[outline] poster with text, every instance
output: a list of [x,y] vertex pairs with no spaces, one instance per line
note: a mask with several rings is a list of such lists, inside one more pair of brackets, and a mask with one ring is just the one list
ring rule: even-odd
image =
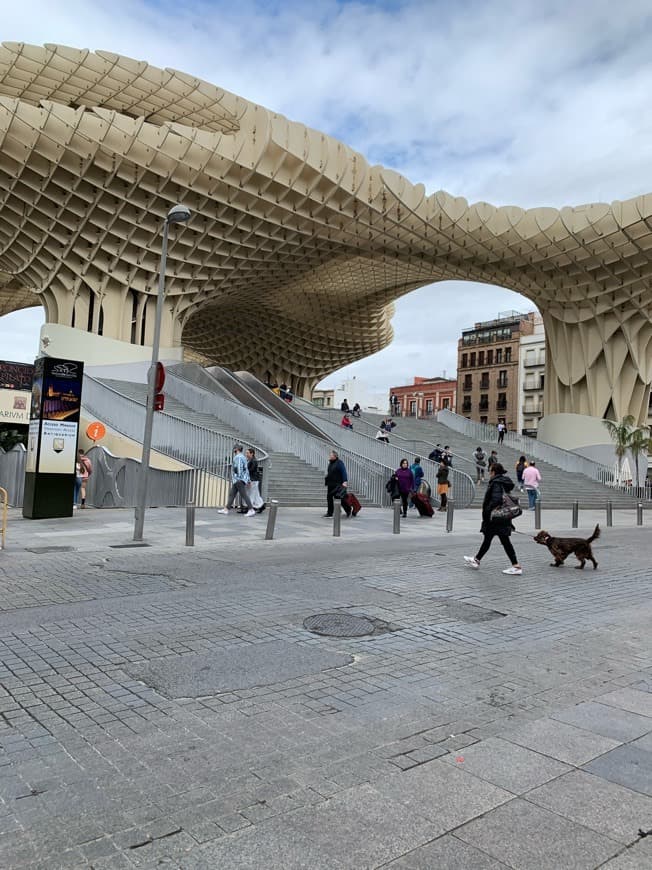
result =
[[75,361],[50,358],[45,358],[43,376],[43,390],[41,402],[41,415],[43,420],[58,420],[78,423],[80,414],[83,371],[83,363]]
[[39,437],[40,419],[30,421],[29,426],[27,449],[26,463],[25,472],[36,472],[37,464]]
[[31,392],[0,388],[0,423],[14,423],[18,425],[28,425],[30,418],[30,412]]
[[39,464],[38,469],[40,473],[73,474],[75,469],[78,423],[44,419],[42,423]]

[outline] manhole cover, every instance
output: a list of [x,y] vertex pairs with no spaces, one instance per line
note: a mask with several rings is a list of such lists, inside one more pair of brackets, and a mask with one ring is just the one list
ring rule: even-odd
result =
[[304,621],[303,626],[308,631],[321,635],[337,637],[358,637],[373,634],[376,628],[374,621],[364,616],[336,613],[325,613],[309,617]]

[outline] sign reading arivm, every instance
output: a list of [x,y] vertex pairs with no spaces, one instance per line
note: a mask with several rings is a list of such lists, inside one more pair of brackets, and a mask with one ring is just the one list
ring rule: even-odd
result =
[[32,385],[23,510],[24,517],[33,519],[72,516],[76,458],[80,415],[83,374],[83,362],[41,356],[36,360]]

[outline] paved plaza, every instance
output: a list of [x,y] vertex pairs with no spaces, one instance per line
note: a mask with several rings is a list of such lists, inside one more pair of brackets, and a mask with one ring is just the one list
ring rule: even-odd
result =
[[[68,519],[30,522],[11,510],[6,549],[0,553],[0,868],[14,868],[207,868],[458,870],[593,870],[652,869],[652,622],[649,513],[641,529],[633,512],[615,512],[613,528],[606,528],[603,513],[581,513],[579,534],[587,534],[599,520],[603,534],[593,547],[600,569],[549,568],[549,551],[533,542],[534,515],[519,517],[514,543],[526,571],[520,578],[501,574],[508,562],[496,541],[478,572],[465,568],[462,557],[478,549],[479,512],[459,511],[449,535],[442,514],[429,521],[410,516],[394,536],[390,510],[370,509],[343,523],[339,539],[318,509],[280,509],[274,540],[265,542],[266,515],[247,518],[198,510],[194,547],[185,547],[185,510],[160,508],[146,513],[146,547],[131,548],[132,512],[85,510]],[[543,526],[557,533],[570,532],[570,512],[550,512],[544,513]]]

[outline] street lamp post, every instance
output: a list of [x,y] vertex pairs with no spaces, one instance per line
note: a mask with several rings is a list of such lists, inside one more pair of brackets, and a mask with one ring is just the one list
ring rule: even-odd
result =
[[154,415],[154,404],[156,381],[156,371],[158,361],[165,286],[165,278],[169,225],[173,223],[185,223],[190,219],[191,213],[187,207],[182,205],[175,205],[169,211],[163,223],[163,233],[159,280],[156,307],[151,366],[148,372],[148,387],[142,453],[137,502],[135,510],[135,518],[133,540],[140,543],[143,539],[143,534],[147,497],[150,457]]

